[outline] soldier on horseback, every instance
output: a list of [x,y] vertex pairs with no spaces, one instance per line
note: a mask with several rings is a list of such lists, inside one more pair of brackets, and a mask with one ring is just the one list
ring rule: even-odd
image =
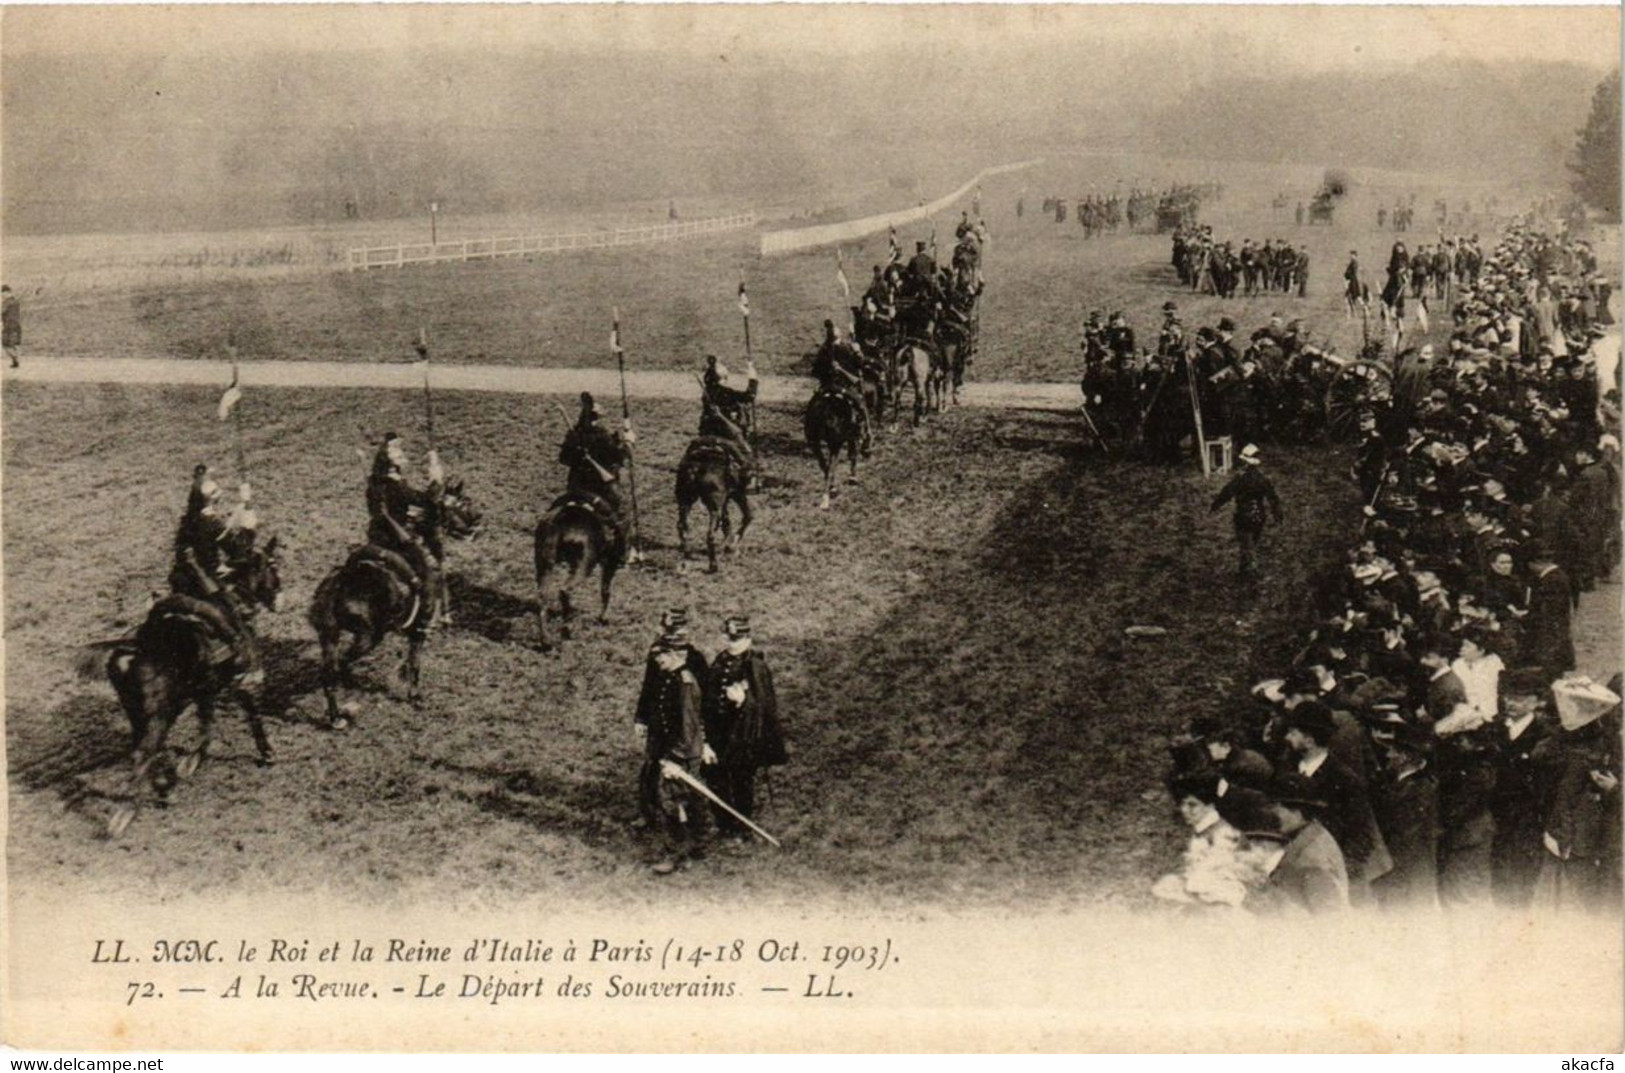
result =
[[822,391],[846,398],[857,415],[861,430],[861,450],[867,456],[872,446],[871,420],[863,394],[863,354],[857,347],[840,337],[832,320],[826,319],[824,323],[825,339],[814,360],[812,372]]
[[749,485],[755,477],[754,452],[745,431],[750,425],[749,408],[754,403],[759,387],[759,377],[753,361],[746,360],[747,388],[742,391],[729,386],[730,372],[714,355],[708,355],[706,373],[703,381],[702,414],[699,425],[697,444],[713,444],[727,451],[736,464],[744,483]]
[[253,517],[245,502],[230,523],[221,513],[221,491],[204,464],[195,466],[187,508],[179,525],[174,542],[174,560],[169,579],[171,594],[166,604],[206,622],[213,632],[210,662],[216,666],[234,664],[238,673],[251,674],[259,668],[258,646],[246,622],[245,610],[227,582],[234,568],[242,562],[253,542]]
[[434,533],[424,529],[424,521],[436,508],[432,500],[444,479],[437,453],[431,450],[428,456],[429,489],[413,488],[405,478],[406,453],[398,434],[386,433],[375,455],[367,484],[366,495],[369,518],[367,537],[369,544],[405,559],[418,583],[419,593],[431,603],[431,624],[448,625],[444,576],[440,566],[442,550]]
[[611,432],[600,423],[603,413],[590,393],[582,392],[580,398],[581,409],[577,422],[568,432],[561,446],[558,461],[569,468],[567,494],[587,501],[603,521],[617,531],[624,531],[621,518],[622,508],[619,493],[621,474],[628,461],[627,445],[634,442],[629,426],[620,433]]

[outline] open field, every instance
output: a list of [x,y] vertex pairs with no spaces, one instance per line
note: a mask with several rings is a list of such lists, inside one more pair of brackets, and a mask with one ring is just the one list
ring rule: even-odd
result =
[[[307,272],[260,279],[226,270],[199,270],[196,279],[133,284],[24,307],[27,350],[43,355],[217,357],[228,330],[235,331],[245,358],[379,361],[406,358],[419,325],[428,329],[437,361],[576,366],[610,363],[607,341],[611,306],[619,306],[631,363],[652,368],[696,368],[707,351],[733,358],[744,350],[734,293],[742,270],[751,289],[753,343],[764,372],[788,372],[819,339],[822,319],[842,316],[833,249],[762,261],[753,234],[742,233],[654,246],[505,261],[359,273]],[[1333,227],[1299,227],[1268,204],[1279,190],[1305,199],[1319,182],[1319,169],[1159,161],[1119,155],[1061,156],[1036,169],[988,180],[982,206],[993,233],[983,308],[984,352],[972,374],[981,379],[1069,380],[1077,373],[1079,328],[1090,310],[1122,310],[1145,340],[1153,339],[1163,301],[1178,300],[1187,325],[1210,323],[1227,314],[1249,331],[1275,311],[1303,319],[1312,335],[1349,353],[1358,347],[1360,328],[1341,309],[1341,273],[1351,247],[1375,278],[1395,235],[1375,230],[1375,205],[1414,190],[1420,206],[1461,191],[1480,198],[1479,184],[1425,186],[1415,177],[1363,172]],[[1122,184],[1194,181],[1223,175],[1225,198],[1204,212],[1222,238],[1281,238],[1308,244],[1311,256],[1310,297],[1272,295],[1223,301],[1182,292],[1171,269],[1167,236],[1122,234],[1088,241],[1074,222],[1058,225],[1038,211],[1048,192],[1073,197]],[[886,238],[881,234],[843,252],[855,296],[865,287],[870,265],[884,260]],[[854,199],[866,211],[909,204],[895,192],[871,189]],[[951,242],[957,212],[938,218],[937,237],[944,257]],[[8,274],[26,294],[32,286],[8,252]],[[901,237],[907,242],[930,237],[923,223]],[[1026,214],[1017,222],[1014,203],[1025,194]],[[1430,233],[1425,229],[1404,236],[1413,245]]]
[[[719,855],[674,882],[695,891],[726,882],[756,904],[846,893],[885,903],[1009,904],[1009,899],[1138,903],[1149,870],[1178,849],[1158,780],[1164,736],[1195,713],[1218,712],[1298,626],[1304,577],[1357,507],[1321,451],[1275,452],[1290,523],[1269,542],[1273,580],[1253,603],[1232,588],[1228,521],[1205,510],[1212,487],[1193,474],[1082,457],[1073,421],[1061,415],[953,413],[919,434],[894,436],[827,515],[816,510],[816,466],[799,448],[799,407],[763,412],[771,483],[743,552],[716,576],[677,569],[670,477],[692,415],[680,403],[647,404],[639,489],[654,562],[619,581],[609,626],[584,625],[559,657],[534,651],[528,531],[563,478],[551,461],[557,423],[547,399],[445,395],[437,419],[452,467],[487,509],[489,533],[449,554],[460,622],[426,654],[427,703],[416,710],[397,696],[362,695],[357,728],[341,736],[319,729],[313,639],[301,615],[318,578],[363,528],[361,446],[387,427],[416,428],[418,400],[402,393],[255,391],[243,405],[262,518],[290,541],[289,612],[268,618],[274,769],[256,769],[242,720],[224,712],[215,757],[165,811],[144,811],[121,843],[107,843],[98,830],[119,775],[126,727],[108,688],[71,680],[73,646],[114,632],[113,615],[136,616],[167,570],[168,542],[192,459],[229,456],[210,390],[13,385],[4,396],[8,746],[12,772],[11,865],[18,880],[176,893],[217,888],[336,888],[371,897],[494,898],[551,891],[610,901],[668,897],[629,831],[637,757],[629,726],[642,657],[662,607],[689,604],[708,648],[722,613],[748,609],[777,673],[795,756],[776,776],[763,821],[786,841],[786,851]],[[1138,622],[1168,626],[1167,637],[1133,642],[1121,630]],[[381,684],[390,680],[393,648],[367,670]]]

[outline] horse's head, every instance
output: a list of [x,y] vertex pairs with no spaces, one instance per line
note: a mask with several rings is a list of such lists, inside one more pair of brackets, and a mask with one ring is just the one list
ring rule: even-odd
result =
[[262,546],[249,548],[233,566],[229,580],[232,590],[242,603],[250,608],[262,607],[274,613],[281,611],[281,585],[280,574],[281,546],[279,537],[274,536]]
[[463,479],[458,479],[445,485],[439,500],[439,522],[442,532],[453,539],[466,540],[476,537],[482,524],[483,514],[465,492]]

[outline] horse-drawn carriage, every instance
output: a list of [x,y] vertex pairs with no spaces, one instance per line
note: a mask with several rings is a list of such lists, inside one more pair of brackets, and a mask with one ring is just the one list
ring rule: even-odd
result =
[[1335,209],[1335,198],[1328,192],[1323,190],[1315,195],[1309,205],[1308,222],[1312,225],[1321,224],[1332,225]]

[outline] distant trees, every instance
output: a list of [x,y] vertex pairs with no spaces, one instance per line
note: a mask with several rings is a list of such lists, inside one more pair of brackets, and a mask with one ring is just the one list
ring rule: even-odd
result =
[[1615,218],[1619,217],[1621,209],[1621,74],[1617,68],[1595,88],[1589,120],[1579,131],[1573,159],[1569,167],[1574,176],[1572,184],[1575,192],[1585,203]]

